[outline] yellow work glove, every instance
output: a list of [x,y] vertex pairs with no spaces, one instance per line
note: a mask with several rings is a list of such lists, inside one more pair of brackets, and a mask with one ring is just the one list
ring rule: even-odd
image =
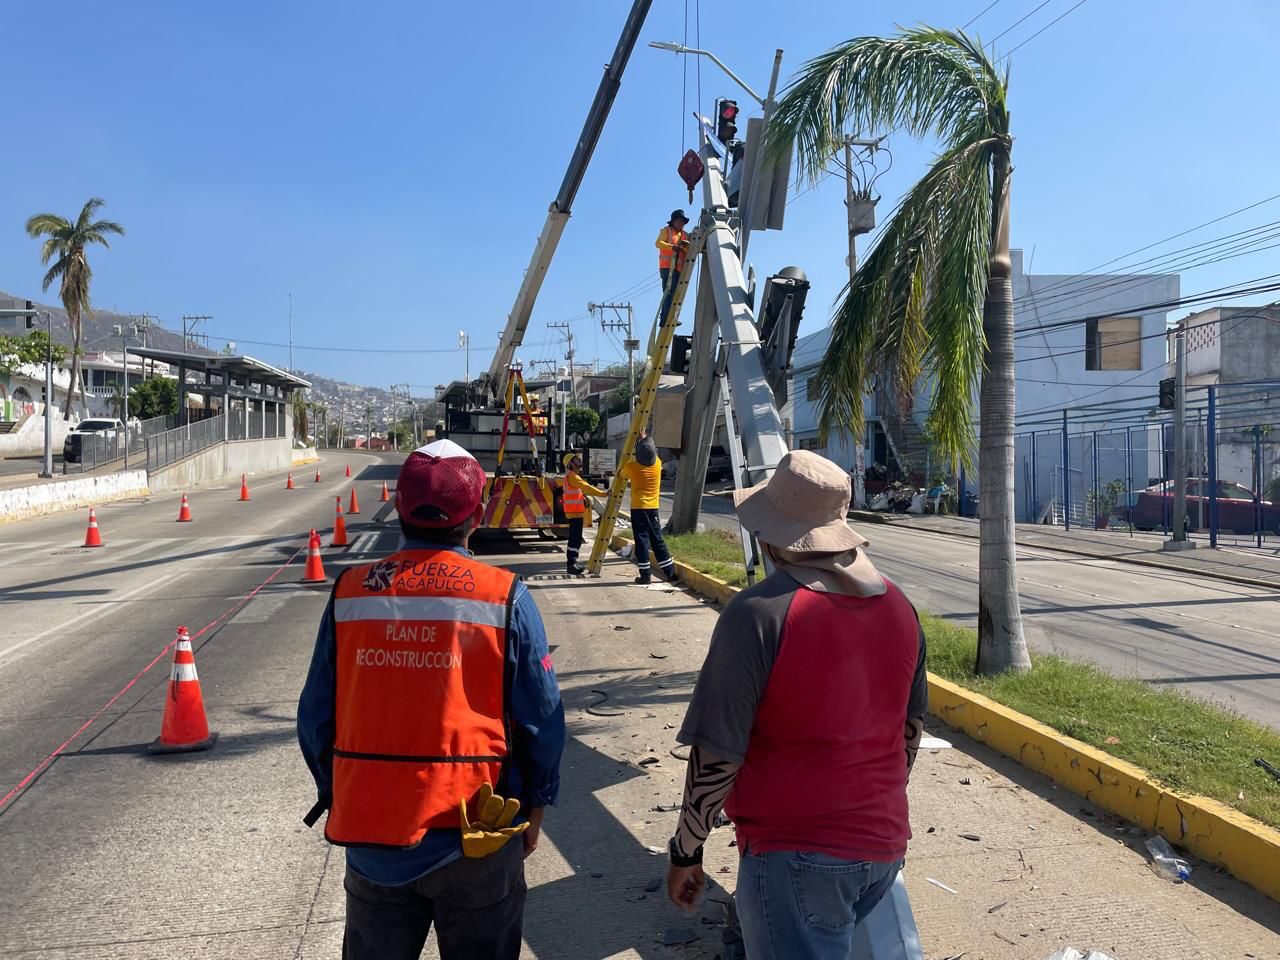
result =
[[460,799],[460,818],[463,854],[469,858],[480,858],[488,856],[499,850],[512,838],[524,832],[529,826],[528,822],[515,826],[510,826],[520,807],[519,801],[514,798],[505,799],[493,793],[492,784],[484,783],[476,799],[477,818],[474,824],[468,818],[466,798]]

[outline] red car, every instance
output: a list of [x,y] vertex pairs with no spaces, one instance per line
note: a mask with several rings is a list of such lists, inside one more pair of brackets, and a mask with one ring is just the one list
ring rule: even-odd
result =
[[[1217,482],[1218,522],[1219,531],[1245,535],[1255,534],[1257,527],[1257,515],[1254,492],[1239,484],[1221,480]],[[1143,489],[1138,493],[1130,514],[1134,527],[1144,531],[1165,528],[1171,523],[1174,488],[1172,480]],[[1189,478],[1186,482],[1186,507],[1189,527],[1206,529],[1209,525],[1209,480],[1201,478]],[[1280,506],[1264,499],[1261,503],[1261,530],[1268,533],[1280,533]]]

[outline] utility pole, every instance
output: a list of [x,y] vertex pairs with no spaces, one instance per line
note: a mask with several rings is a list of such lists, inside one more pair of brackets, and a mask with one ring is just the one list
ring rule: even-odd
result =
[[[846,185],[846,200],[848,232],[848,262],[849,284],[851,290],[857,274],[857,259],[856,236],[870,232],[873,227],[875,201],[871,199],[869,189],[864,189],[863,196],[856,191],[853,173],[853,150],[855,146],[867,148],[874,152],[880,146],[880,141],[846,137],[844,143],[844,161]],[[865,449],[866,445],[865,434],[858,439],[853,472],[853,505],[860,508],[865,506]]]
[[[196,332],[198,325],[202,322],[207,322],[214,318],[210,315],[182,315],[183,331],[184,351],[190,348],[190,343],[195,340],[199,336]],[[205,348],[208,349],[207,336],[205,333]]]
[[345,417],[346,397],[340,397],[339,404],[338,444],[338,448],[341,449],[345,446]]
[[288,295],[288,333],[289,365],[290,371],[292,374],[294,365],[293,348],[292,308],[292,297],[291,292]]
[[[128,470],[128,456],[129,440],[128,431],[129,409],[128,354],[128,345],[127,341],[130,334],[123,325],[114,325],[114,333],[121,337],[122,345],[123,388],[122,431],[118,431],[117,436],[123,431],[123,469]],[[132,335],[137,335],[138,327],[136,323],[131,325]]]
[[574,339],[571,325],[567,322],[547,323],[548,330],[554,329],[563,331],[567,346],[566,356],[568,361],[568,372],[570,383],[569,397],[561,403],[561,435],[560,450],[564,451],[568,449],[567,432],[567,409],[574,396],[574,362],[575,352],[573,344]]
[[372,399],[366,395],[366,426],[367,430],[366,435],[366,450],[372,450],[372,426],[373,404]]
[[1175,398],[1174,421],[1174,495],[1172,525],[1172,539],[1164,542],[1163,547],[1168,550],[1194,549],[1195,541],[1188,541],[1186,534],[1186,491],[1187,463],[1185,425],[1186,368],[1185,330],[1179,328],[1175,335]]
[[[636,399],[635,394],[635,381],[634,352],[639,346],[639,341],[633,337],[633,308],[631,302],[617,304],[608,303],[604,304],[588,303],[588,311],[597,315],[603,331],[619,330],[625,333],[623,344],[627,355],[628,375],[630,395],[629,410],[634,413]],[[611,320],[605,317],[605,310],[612,310],[616,318]],[[621,311],[626,309],[626,319],[623,320]]]

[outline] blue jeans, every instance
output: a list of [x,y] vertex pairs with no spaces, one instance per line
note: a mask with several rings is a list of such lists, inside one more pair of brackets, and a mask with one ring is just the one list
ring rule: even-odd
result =
[[852,955],[855,926],[869,914],[890,887],[902,866],[901,862],[848,861],[823,854],[787,851],[762,854],[743,853],[739,866],[736,903],[748,960],[847,960]]

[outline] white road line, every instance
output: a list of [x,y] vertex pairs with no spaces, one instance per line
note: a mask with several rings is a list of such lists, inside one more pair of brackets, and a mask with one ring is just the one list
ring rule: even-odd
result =
[[[8,656],[50,635],[63,631],[84,620],[102,613],[95,603],[95,608],[83,612],[59,624],[0,650],[0,668],[6,665],[2,661]],[[123,603],[142,593],[163,585],[176,577],[177,572],[161,576],[135,589],[119,595],[106,602],[111,603]]]

